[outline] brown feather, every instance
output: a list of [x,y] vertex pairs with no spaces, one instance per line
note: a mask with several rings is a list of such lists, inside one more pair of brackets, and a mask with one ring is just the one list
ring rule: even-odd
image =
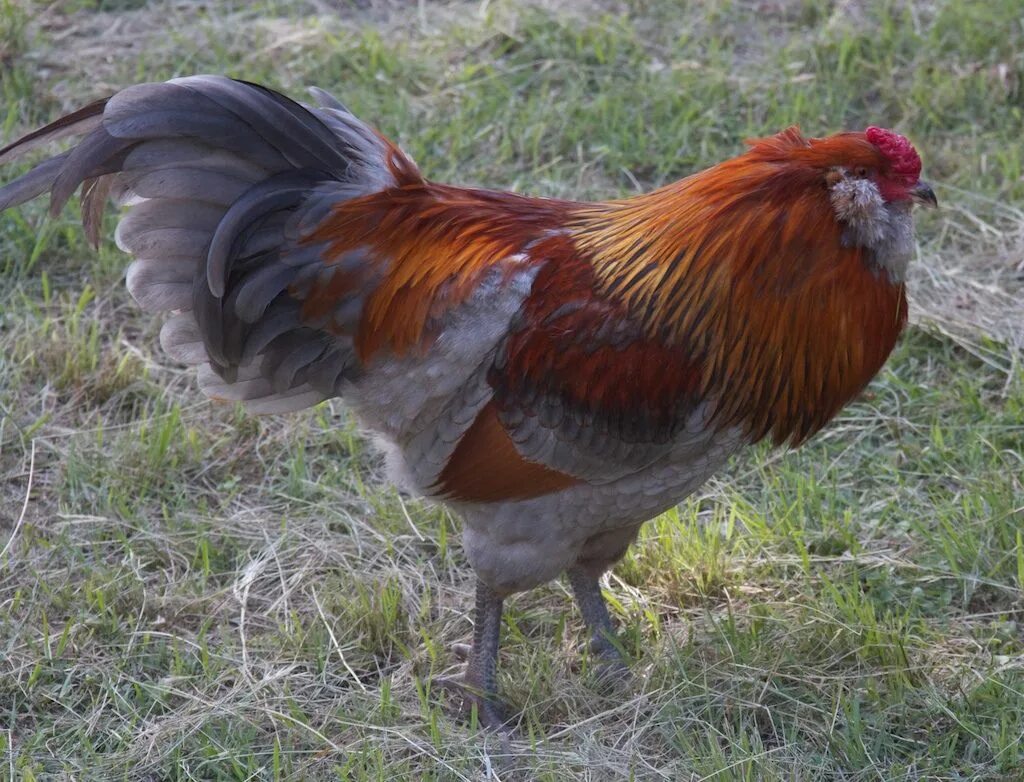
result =
[[460,441],[438,479],[438,493],[451,500],[470,502],[490,502],[523,500],[565,489],[579,483],[578,479],[523,458],[499,420],[495,404],[491,402],[483,408]]
[[690,411],[696,404],[701,371],[687,349],[647,337],[633,313],[598,292],[594,268],[565,235],[556,235],[537,243],[531,252],[545,261],[505,347],[504,367],[492,370],[489,379],[496,389],[499,406],[514,407],[529,415],[537,415],[537,405],[555,402],[564,417],[572,416],[584,426],[593,426],[595,418],[604,418],[604,427],[616,435],[651,442],[668,440],[681,422],[681,411]]
[[110,175],[102,175],[88,180],[82,186],[81,206],[83,227],[87,238],[94,249],[98,249],[100,240],[100,232],[107,199],[114,183],[114,177]]

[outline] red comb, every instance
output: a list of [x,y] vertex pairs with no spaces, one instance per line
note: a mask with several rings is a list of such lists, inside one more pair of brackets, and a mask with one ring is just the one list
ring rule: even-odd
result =
[[893,174],[904,177],[913,182],[918,180],[921,169],[921,161],[919,155],[907,138],[891,130],[872,126],[867,128],[866,133],[867,140],[879,149],[890,162]]

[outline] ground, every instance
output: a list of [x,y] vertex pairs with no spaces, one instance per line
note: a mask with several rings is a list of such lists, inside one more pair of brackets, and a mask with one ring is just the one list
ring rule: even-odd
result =
[[286,418],[258,419],[201,398],[191,375],[159,353],[156,322],[140,315],[121,284],[125,260],[109,240],[89,250],[72,208],[51,221],[38,203],[0,217],[0,779],[1021,780],[1024,761],[1024,162],[1024,31],[1019,0],[896,2],[800,0],[413,3],[387,0],[236,3],[0,0],[0,137],[8,139],[128,84],[199,72],[223,72],[300,93],[308,83],[326,87],[408,149],[430,178],[581,198],[623,195],[677,178],[742,150],[742,140],[799,123],[809,135],[879,124],[899,128],[917,143],[943,208],[923,216],[912,280],[913,325],[869,391],[801,451],[744,454],[698,496],[651,523],[606,586],[639,678],[622,692],[603,693],[579,651],[586,636],[561,582],[509,601],[500,684],[522,716],[519,729],[506,745],[456,720],[428,679],[456,664],[448,646],[469,636],[472,580],[458,542],[458,523],[443,510],[401,495],[383,481],[379,463],[338,402]]

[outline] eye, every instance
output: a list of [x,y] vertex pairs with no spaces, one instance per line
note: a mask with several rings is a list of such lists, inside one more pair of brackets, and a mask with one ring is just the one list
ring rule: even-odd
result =
[[864,166],[853,168],[853,175],[858,178],[866,178],[868,175],[868,169]]

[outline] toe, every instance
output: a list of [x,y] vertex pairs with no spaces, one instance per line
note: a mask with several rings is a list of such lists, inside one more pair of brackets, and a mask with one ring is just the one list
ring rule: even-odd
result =
[[[476,702],[478,724],[487,730],[500,731],[509,731],[509,709],[503,701],[496,699],[481,699]],[[466,718],[471,719],[473,704],[471,704]]]
[[452,694],[457,704],[456,708],[459,716],[467,721],[472,721],[472,715],[475,709],[477,722],[484,729],[506,731],[509,711],[506,704],[494,695],[487,695],[478,688],[467,682],[463,675],[437,678],[432,680],[432,685]]
[[594,670],[594,680],[601,691],[611,694],[625,691],[632,685],[636,678],[631,668],[620,659],[600,661]]

